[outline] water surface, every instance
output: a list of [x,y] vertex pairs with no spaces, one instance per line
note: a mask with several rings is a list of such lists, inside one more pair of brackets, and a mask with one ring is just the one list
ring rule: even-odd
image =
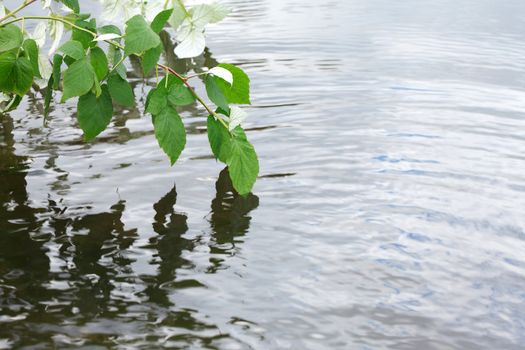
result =
[[205,132],[206,112],[196,105],[182,111],[188,134],[187,148],[173,169],[154,138],[150,117],[142,114],[145,95],[155,80],[133,79],[138,109],[117,111],[109,129],[91,143],[85,144],[77,127],[74,104],[56,105],[44,128],[40,96],[26,98],[19,109],[0,121],[0,348],[35,349],[61,348],[118,349],[463,349],[524,349],[525,341],[525,24],[523,0],[401,1],[232,0],[235,14],[209,31],[207,54],[193,62],[177,61],[169,54],[163,58],[181,72],[215,66],[217,61],[238,64],[251,75],[253,101],[246,126],[259,155],[262,173],[250,197],[234,196],[224,167],[213,160]]

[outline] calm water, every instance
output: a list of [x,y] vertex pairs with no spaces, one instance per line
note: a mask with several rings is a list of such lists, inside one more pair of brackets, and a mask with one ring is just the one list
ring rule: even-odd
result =
[[153,81],[134,80],[139,109],[117,111],[109,130],[92,143],[84,144],[76,124],[74,103],[56,107],[44,128],[40,97],[27,97],[19,110],[3,118],[0,125],[0,348],[35,349],[63,348],[116,349],[422,349],[525,349],[525,3],[521,0],[403,0],[238,0],[230,2],[237,11],[229,20],[209,31],[207,55],[193,63],[164,58],[180,71],[214,65],[217,60],[241,65],[252,76],[253,102],[247,127],[261,159],[261,177],[248,198],[234,197],[224,168],[212,159],[205,133],[205,112],[195,105],[183,110],[189,142],[177,166],[170,168],[154,137],[150,117],[141,115],[145,96]]

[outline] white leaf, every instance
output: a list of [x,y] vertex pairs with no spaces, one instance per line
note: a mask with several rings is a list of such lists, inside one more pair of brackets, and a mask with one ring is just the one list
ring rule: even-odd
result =
[[192,21],[194,25],[200,28],[204,28],[208,24],[213,23],[217,23],[223,19],[229,14],[230,10],[229,8],[221,3],[216,2],[211,4],[204,4],[193,7],[190,11],[192,17]]
[[156,15],[162,11],[166,8],[167,2],[166,0],[149,0],[148,2],[143,5],[143,14],[146,18],[148,22],[152,22]]
[[205,5],[200,5],[193,7],[190,11],[192,24],[196,27],[202,29],[208,24],[209,24],[213,14],[211,6],[207,5],[203,4]]
[[211,23],[215,23],[219,22],[225,18],[231,11],[231,9],[227,6],[222,3],[218,2],[209,5],[211,8],[211,13],[209,22]]
[[183,7],[182,8],[178,0],[173,0],[173,11],[168,21],[171,26],[176,30],[177,30],[186,18],[187,16],[186,12]]
[[105,20],[110,21],[120,16],[125,21],[134,16],[142,13],[142,9],[143,1],[141,0],[99,0],[103,7],[101,17]]
[[215,67],[211,69],[210,69],[208,73],[218,77],[224,80],[230,84],[231,86],[233,83],[233,77],[232,73],[228,70],[224,68],[220,67]]
[[53,39],[53,42],[51,47],[49,50],[48,54],[51,55],[54,53],[60,44],[61,39],[63,35],[64,30],[64,26],[62,22],[54,21],[49,21],[50,23],[50,35]]
[[42,78],[35,79],[35,83],[41,88],[45,88],[47,86],[49,78],[51,77],[53,68],[47,56],[40,53],[38,57],[39,71]]
[[229,130],[231,131],[233,130],[244,121],[247,117],[247,113],[239,107],[235,106],[231,106],[230,109],[229,126]]
[[7,102],[11,100],[11,97],[10,96],[0,92],[0,103],[2,103]]
[[189,30],[185,35],[181,42],[176,46],[175,50],[175,54],[180,58],[189,58],[199,56],[204,51],[205,47],[205,40],[204,33],[200,30],[193,28],[193,30]]
[[97,36],[93,41],[102,41],[111,40],[119,38],[123,37],[122,36],[114,33],[109,33],[105,34],[102,34]]
[[46,24],[43,22],[39,22],[35,28],[35,29],[33,33],[30,37],[36,42],[38,47],[41,48],[45,45],[46,39]]
[[42,0],[43,5],[42,3],[44,9],[49,8],[50,8],[51,4],[51,0]]
[[51,77],[53,69],[53,68],[47,56],[43,54],[39,54],[38,58],[39,68],[40,75],[41,75],[43,79],[47,81]]
[[3,5],[3,0],[0,0],[0,17],[4,17],[6,15],[5,8],[4,3]]

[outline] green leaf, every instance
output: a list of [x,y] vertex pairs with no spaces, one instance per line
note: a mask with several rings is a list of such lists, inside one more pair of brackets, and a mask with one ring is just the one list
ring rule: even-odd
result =
[[175,77],[173,84],[169,87],[168,96],[168,101],[175,106],[180,105],[180,106],[185,105],[191,104],[195,102],[195,97],[188,87],[184,85],[182,81]]
[[146,107],[146,112],[150,113],[153,115],[159,114],[168,107],[168,91],[165,86],[161,81],[156,88],[152,89],[148,95]]
[[241,195],[246,195],[250,192],[257,178],[259,170],[259,165],[257,155],[253,146],[249,143],[243,130],[238,126],[234,131],[230,146],[229,157],[227,162],[229,169],[230,176],[234,189]]
[[185,146],[186,142],[186,134],[183,122],[174,108],[168,106],[168,107],[164,109],[158,114],[153,116],[153,122],[155,131],[155,135],[160,146],[169,157],[172,166],[176,162]]
[[230,149],[231,139],[230,134],[226,128],[217,120],[213,116],[209,116],[207,120],[207,129],[208,139],[213,153],[216,159],[217,159],[224,163],[227,163],[229,155]]
[[[83,47],[86,49],[89,47],[94,47],[97,43],[93,41],[94,36],[82,30],[72,27],[72,40],[78,41],[82,43]],[[90,22],[81,20],[75,21],[75,25],[91,31],[96,33],[96,21],[92,18]]]
[[77,107],[79,124],[84,133],[84,139],[88,141],[94,138],[107,128],[111,120],[113,109],[111,97],[107,85],[103,84],[101,88],[101,94],[98,98],[91,92],[84,95],[79,98]]
[[81,42],[74,40],[70,40],[63,44],[58,50],[58,51],[63,53],[68,56],[76,60],[79,60],[86,56],[84,48]]
[[22,32],[19,27],[13,24],[8,25],[0,28],[0,53],[11,50],[17,48],[21,46],[23,40],[23,36]]
[[[120,62],[122,58],[122,52],[120,49],[113,47],[115,46],[110,46],[108,50],[108,57],[113,67],[112,69],[120,75],[123,79],[127,79],[127,72],[126,67],[124,64],[124,62]],[[121,63],[117,66],[114,66],[119,63],[119,62]]]
[[109,71],[108,64],[108,60],[104,52],[101,48],[97,47],[92,47],[90,53],[90,61],[98,80],[100,81],[107,75]]
[[80,11],[78,0],[61,0],[63,4],[72,10],[73,10],[73,12],[78,14]]
[[49,114],[50,103],[52,99],[53,93],[53,77],[52,75],[49,79],[48,84],[46,88],[44,99],[44,117],[47,117]]
[[205,79],[206,91],[209,98],[216,106],[220,108],[229,113],[229,109],[228,102],[223,92],[218,85],[218,81],[222,79],[209,75]]
[[219,66],[228,70],[232,73],[233,79],[233,84],[229,84],[223,80],[217,79],[217,84],[220,88],[227,100],[231,104],[250,104],[250,80],[246,73],[241,69],[233,65],[229,64],[219,64]]
[[167,9],[169,10],[160,11],[162,12],[158,13],[151,24],[151,27],[154,32],[158,34],[164,27],[173,12],[173,9]]
[[154,48],[152,48],[144,52],[142,59],[142,63],[144,75],[147,76],[156,65],[158,62],[162,53],[163,48],[162,44]]
[[139,55],[143,52],[160,45],[161,43],[159,36],[153,31],[141,15],[137,15],[126,21],[125,44],[125,55],[137,54]]
[[85,57],[84,58],[75,62],[64,72],[63,85],[63,93],[61,101],[64,102],[68,99],[75,96],[82,96],[91,90],[95,81],[95,74],[92,67]]
[[24,57],[18,57],[12,52],[7,52],[0,55],[0,91],[7,92],[13,92],[20,96],[25,95],[29,90],[33,81],[33,68],[28,58]]
[[[105,25],[101,27],[98,30],[100,34],[108,34],[112,33],[113,34],[122,35],[120,28],[114,25]],[[117,40],[116,38],[115,40]]]
[[63,61],[63,57],[59,55],[55,54],[53,58],[53,64],[52,62],[53,68],[52,76],[53,78],[53,87],[54,91],[59,89],[59,84],[61,76],[61,66]]
[[108,79],[108,88],[111,96],[115,101],[124,106],[128,107],[132,107],[135,102],[132,88],[128,81],[124,79],[117,74],[112,74]]
[[33,69],[33,75],[36,77],[41,78],[41,75],[39,70],[38,53],[38,47],[34,39],[26,39],[22,45],[24,50],[28,57]]

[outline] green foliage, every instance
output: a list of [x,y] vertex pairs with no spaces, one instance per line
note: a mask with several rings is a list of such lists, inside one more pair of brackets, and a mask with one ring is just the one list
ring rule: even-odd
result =
[[63,61],[63,57],[59,55],[55,54],[53,58],[52,67],[53,67],[52,71],[53,87],[54,90],[58,90],[61,76],[61,66]]
[[64,73],[62,102],[63,102],[72,97],[84,95],[90,91],[95,81],[95,73],[91,65],[86,58],[82,58],[71,65]]
[[22,32],[19,27],[13,24],[11,24],[4,27],[0,28],[0,52],[3,52],[18,48],[22,44],[23,36]]
[[[205,81],[206,87],[206,91],[209,98],[216,106],[229,113],[229,105],[225,95],[224,90],[220,88],[219,82],[224,80],[220,78],[214,76],[208,75]],[[227,84],[226,82],[223,83]]]
[[142,16],[136,15],[126,22],[125,45],[125,55],[137,54],[140,55],[144,52],[152,48],[158,47],[161,43],[158,34],[153,31]]
[[109,92],[113,100],[122,105],[128,107],[134,107],[135,101],[131,85],[127,81],[117,74],[112,74],[108,79],[108,86]]
[[79,13],[80,9],[78,0],[61,0],[62,3],[66,6],[72,10],[76,13]]
[[172,79],[173,83],[169,87],[167,98],[168,98],[168,102],[175,106],[181,106],[191,104],[195,102],[195,97],[188,87],[181,81],[175,78],[176,79]]
[[216,79],[217,84],[230,104],[250,104],[250,82],[249,78],[245,72],[240,68],[230,64],[219,64],[219,67],[225,68],[232,73],[233,79],[233,83],[230,85],[225,81],[221,79]]
[[185,146],[186,142],[186,134],[184,125],[181,118],[175,109],[169,106],[162,110],[159,114],[153,116],[153,123],[155,131],[155,135],[160,146],[169,157],[172,165],[176,162]]
[[107,85],[101,85],[101,93],[98,98],[94,93],[90,92],[80,97],[77,106],[79,124],[84,133],[84,139],[88,141],[94,138],[107,128],[111,120],[113,109],[111,97]]
[[[112,119],[114,103],[129,108],[135,108],[135,96],[127,75],[126,60],[131,56],[139,59],[145,76],[149,75],[157,66],[157,76],[160,72],[165,76],[151,89],[146,98],[145,111],[151,114],[155,136],[161,149],[167,154],[172,165],[178,160],[186,144],[186,130],[178,108],[199,102],[208,113],[207,130],[211,151],[217,160],[227,164],[234,189],[243,196],[251,191],[259,172],[258,158],[242,127],[246,114],[237,104],[250,104],[250,80],[242,69],[230,64],[221,64],[207,72],[202,72],[184,77],[170,67],[159,63],[164,48],[159,35],[166,25],[171,25],[178,33],[177,38],[179,42],[174,51],[178,58],[196,57],[204,51],[204,31],[207,24],[218,22],[228,14],[229,10],[220,4],[197,5],[187,10],[182,1],[174,1],[173,6],[157,13],[152,22],[148,23],[142,15],[136,15],[125,22],[124,31],[114,24],[97,27],[97,22],[87,14],[81,14],[80,0],[50,0],[60,2],[74,12],[63,17],[58,15],[32,17],[27,19],[43,19],[52,24],[47,30],[54,38],[53,47],[57,49],[50,63],[48,56],[40,51],[43,40],[23,31],[22,27],[14,23],[24,21],[26,16],[0,19],[0,92],[10,99],[8,109],[15,108],[34,83],[39,83],[44,101],[44,116],[48,115],[55,91],[61,91],[61,103],[78,96],[77,119],[86,141],[92,140],[107,128]],[[214,112],[206,100],[196,94],[190,79],[202,75],[207,97],[217,108]],[[60,46],[62,29],[71,31],[71,37]],[[147,11],[150,2],[141,2]],[[23,3],[22,7],[29,6],[33,1]],[[124,2],[131,6],[135,2]]]
[[109,72],[108,64],[108,60],[104,52],[101,48],[97,47],[93,47],[90,51],[90,62],[97,78],[100,82]]
[[158,62],[162,53],[163,48],[161,43],[159,46],[150,49],[144,52],[142,59],[142,63],[143,71],[144,75],[146,76],[154,69]]
[[86,56],[84,48],[81,42],[79,41],[74,40],[70,40],[63,44],[58,50],[60,52],[76,60],[79,60]]
[[40,72],[39,71],[39,67],[38,58],[39,52],[38,47],[36,43],[33,39],[28,39],[24,41],[22,46],[27,58],[28,58],[30,62],[33,69],[33,75],[36,77],[41,78]]
[[161,11],[154,19],[151,24],[151,27],[154,32],[158,34],[164,27],[169,19],[173,12],[173,9],[169,9],[167,10]]
[[0,55],[0,91],[5,92],[12,92],[20,96],[25,95],[29,90],[33,81],[33,68],[28,58],[24,57],[17,57],[15,53],[11,52],[7,52]]

